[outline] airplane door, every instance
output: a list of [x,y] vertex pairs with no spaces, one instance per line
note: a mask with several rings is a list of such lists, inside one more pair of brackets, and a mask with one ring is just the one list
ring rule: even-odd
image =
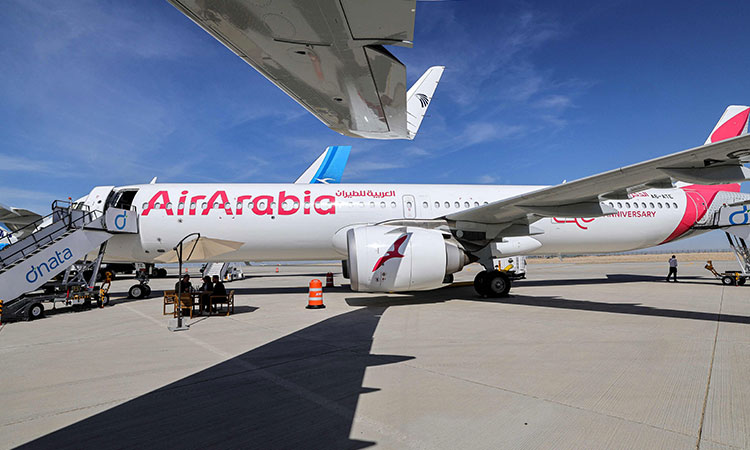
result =
[[106,208],[106,201],[115,186],[100,186],[94,188],[87,196],[87,197],[83,202],[84,205],[88,206],[90,211],[96,211],[94,210],[102,211]]
[[416,208],[415,199],[413,195],[404,195],[402,198],[403,202],[404,218],[416,218]]

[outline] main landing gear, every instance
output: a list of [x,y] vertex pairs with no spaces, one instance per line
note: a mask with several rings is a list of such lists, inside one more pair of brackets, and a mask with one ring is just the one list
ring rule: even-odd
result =
[[485,270],[477,274],[474,280],[474,287],[476,291],[480,296],[497,298],[498,297],[507,297],[511,287],[511,280],[508,275],[504,272],[496,270],[490,271]]

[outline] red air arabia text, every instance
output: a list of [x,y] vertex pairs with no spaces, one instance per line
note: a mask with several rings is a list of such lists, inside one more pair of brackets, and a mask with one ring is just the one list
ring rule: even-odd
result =
[[146,216],[153,210],[164,210],[167,216],[200,215],[208,215],[212,209],[222,210],[226,215],[241,215],[246,211],[242,208],[252,201],[252,207],[247,208],[247,212],[256,215],[277,215],[282,216],[300,213],[307,215],[314,213],[321,215],[335,214],[335,197],[330,195],[320,195],[311,202],[310,191],[304,191],[303,199],[280,190],[278,196],[264,195],[239,195],[232,204],[225,191],[219,190],[209,197],[205,195],[189,195],[188,191],[182,191],[175,211],[168,190],[158,192],[152,197],[141,215]]

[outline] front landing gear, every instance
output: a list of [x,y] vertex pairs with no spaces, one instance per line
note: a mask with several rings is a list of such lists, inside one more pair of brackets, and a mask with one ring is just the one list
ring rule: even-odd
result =
[[474,280],[474,286],[476,291],[480,296],[496,298],[508,296],[511,286],[511,281],[508,275],[504,272],[495,270],[493,271],[483,271],[477,274]]

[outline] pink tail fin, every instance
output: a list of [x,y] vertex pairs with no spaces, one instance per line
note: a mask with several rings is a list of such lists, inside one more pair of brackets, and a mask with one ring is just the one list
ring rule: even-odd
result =
[[732,105],[727,108],[705,143],[706,145],[728,139],[743,135],[748,133],[748,119],[750,115],[750,107],[737,105]]

